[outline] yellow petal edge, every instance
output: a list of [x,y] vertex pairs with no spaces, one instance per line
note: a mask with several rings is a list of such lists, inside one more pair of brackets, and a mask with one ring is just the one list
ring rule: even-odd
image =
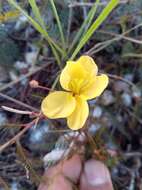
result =
[[51,119],[62,118],[68,117],[74,111],[76,103],[75,99],[72,95],[72,94],[67,92],[61,91],[56,91],[49,94],[49,95],[44,98],[41,105],[41,109],[44,115],[47,117]]

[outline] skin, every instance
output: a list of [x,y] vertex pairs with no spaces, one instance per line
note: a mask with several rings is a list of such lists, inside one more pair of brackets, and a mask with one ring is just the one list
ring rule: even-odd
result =
[[39,186],[38,190],[73,190],[76,184],[77,186],[78,184],[79,190],[113,190],[113,188],[111,178],[108,169],[102,162],[94,160],[93,159],[89,160],[83,164],[79,155],[74,155],[73,157],[68,160],[64,161],[63,163],[59,163],[59,164],[45,171],[45,173],[43,177],[43,181]]

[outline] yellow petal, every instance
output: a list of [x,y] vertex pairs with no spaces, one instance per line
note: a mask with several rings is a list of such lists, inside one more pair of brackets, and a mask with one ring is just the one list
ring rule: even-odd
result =
[[75,130],[77,130],[83,127],[87,119],[89,113],[89,109],[88,106],[87,101],[80,96],[77,96],[76,99],[76,105],[75,109],[71,115],[67,118],[67,123],[70,129]]
[[87,73],[86,71],[80,63],[78,65],[77,62],[72,61],[68,61],[66,66],[65,67],[62,71],[60,77],[60,83],[63,89],[64,88],[65,90],[69,90],[71,91],[73,90],[70,85],[70,84],[73,80],[77,80],[78,82],[78,80],[83,78],[85,77]]
[[72,95],[71,93],[60,91],[50,93],[47,97],[46,96],[43,100],[41,105],[41,109],[44,115],[51,119],[58,118],[63,118],[67,117],[74,111],[76,103],[75,99]]
[[[63,89],[68,90],[70,90],[68,84],[69,86],[70,78],[71,80],[70,71],[70,67],[68,63],[68,61],[66,65],[64,68],[61,73],[60,78],[60,83]],[[71,63],[74,64],[74,62]]]
[[81,94],[82,95],[84,95],[85,96],[87,100],[92,99],[101,95],[102,92],[104,91],[108,84],[109,80],[108,76],[104,74],[103,74],[99,76],[95,76],[97,77],[91,80],[93,81],[90,81],[90,83],[86,88],[82,89]]
[[93,59],[89,56],[85,55],[81,56],[77,61],[78,65],[80,63],[89,74],[93,74],[94,76],[97,75],[98,71],[98,68],[96,64]]
[[77,86],[77,90],[79,87],[78,82],[75,81],[79,81],[81,87],[84,80],[90,76],[96,76],[98,70],[97,66],[94,61],[91,57],[87,56],[83,55],[85,56],[81,56],[77,61],[68,61],[65,67],[62,71],[60,77],[60,83],[63,89],[72,91],[76,93],[76,84]]

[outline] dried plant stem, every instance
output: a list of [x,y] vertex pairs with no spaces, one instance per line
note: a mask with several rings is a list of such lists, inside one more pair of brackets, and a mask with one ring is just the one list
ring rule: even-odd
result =
[[122,39],[130,41],[134,43],[141,44],[142,44],[142,40],[138,40],[130,37],[128,37],[123,34],[118,34],[111,32],[100,30],[98,30],[98,32],[104,34],[109,34],[107,35],[118,37],[120,39]]
[[9,107],[5,106],[1,106],[2,108],[3,109],[10,112],[24,115],[31,115],[33,112],[21,110],[16,109]]
[[2,185],[3,186],[5,190],[10,190],[10,189],[7,184],[4,180],[4,178],[3,180],[1,176],[0,178],[0,185]]
[[[76,2],[78,1],[71,3],[67,6],[70,7],[83,7],[81,6],[85,7],[84,6],[88,7],[92,7],[94,4],[95,3],[87,2]],[[122,0],[118,3],[121,4],[125,4],[129,2],[129,0]],[[99,5],[100,6],[106,6],[107,2],[108,1],[104,2],[100,2]]]
[[35,69],[29,72],[23,76],[20,77],[16,80],[12,81],[7,84],[2,86],[0,89],[0,91],[2,91],[6,90],[6,89],[11,87],[16,84],[20,82],[26,78],[29,77],[34,74],[45,68],[51,63],[55,60],[48,60],[47,59],[48,63],[43,65],[43,66],[35,68]]
[[134,42],[135,43],[142,44],[141,43],[141,41],[137,42],[139,41],[134,39],[124,36],[127,34],[138,28],[142,26],[142,23],[139,23],[139,24],[133,27],[125,32],[121,34],[115,35],[116,37],[113,38],[109,40],[103,41],[105,42],[100,42],[96,44],[90,49],[86,52],[85,53],[85,54],[92,55],[104,49],[108,46],[112,44],[113,42],[123,39]]
[[0,153],[6,148],[11,145],[13,144],[18,140],[19,140],[20,137],[30,128],[34,125],[35,121],[34,119],[31,123],[25,125],[25,126],[20,132],[7,142],[4,144],[0,146]]
[[0,96],[4,98],[17,104],[21,106],[29,109],[36,112],[38,112],[40,111],[32,106],[28,105],[24,103],[9,96],[5,94],[1,93],[0,92]]
[[133,87],[135,86],[135,84],[124,78],[123,77],[111,74],[107,74],[109,77],[114,79],[123,81],[124,82]]
[[37,88],[44,89],[42,90],[54,91],[50,88],[46,87],[40,85],[39,84]]

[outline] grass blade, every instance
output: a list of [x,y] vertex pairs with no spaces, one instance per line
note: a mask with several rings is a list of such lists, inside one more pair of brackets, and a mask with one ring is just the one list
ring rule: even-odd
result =
[[108,4],[103,10],[96,20],[95,21],[90,27],[83,37],[82,38],[80,42],[73,53],[70,59],[74,59],[75,57],[84,45],[85,45],[92,35],[103,22],[115,7],[116,7],[119,2],[119,0],[111,0]]
[[84,30],[84,29],[87,25],[87,30],[90,25],[95,15],[97,9],[98,3],[99,5],[100,0],[96,0],[96,1],[89,12],[86,19],[84,21],[81,27],[77,33],[74,39],[73,40],[73,41],[68,51],[68,53],[70,53],[74,47],[75,45],[79,40],[81,36],[85,31]]
[[40,32],[47,40],[52,50],[54,50],[53,54],[55,52],[55,50],[57,55],[58,54],[56,50],[57,50],[63,55],[65,55],[65,53],[62,48],[57,45],[53,40],[54,39],[50,38],[46,30],[43,29],[33,18],[28,15],[26,11],[25,11],[13,0],[7,0],[9,3],[10,4],[12,5],[17,9],[25,16],[38,32]]
[[53,10],[54,15],[56,19],[60,34],[63,47],[65,47],[65,40],[63,32],[62,27],[58,13],[55,5],[54,0],[50,0],[51,5]]
[[42,26],[42,28],[46,29],[46,27],[42,18],[38,7],[35,0],[29,0],[29,3],[31,7],[35,17],[40,25]]

